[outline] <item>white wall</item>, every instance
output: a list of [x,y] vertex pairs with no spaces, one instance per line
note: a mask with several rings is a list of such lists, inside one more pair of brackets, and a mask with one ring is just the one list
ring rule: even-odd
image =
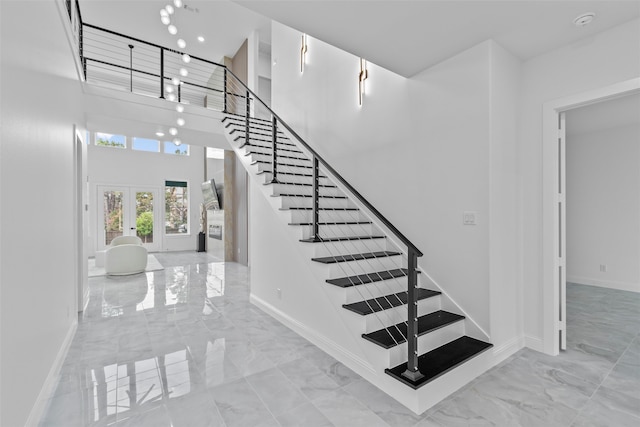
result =
[[[204,172],[204,147],[190,145],[190,156],[182,156],[123,149],[90,145],[88,151],[88,170],[90,186],[89,203],[89,242],[90,256],[95,255],[96,245],[97,215],[96,207],[101,206],[98,200],[97,186],[106,184],[117,185],[154,187],[159,188],[161,200],[156,203],[156,207],[164,210],[164,188],[166,180],[183,181],[188,181],[190,211],[189,215],[190,223],[190,233],[166,236],[162,233],[162,251],[196,250],[200,219],[200,205],[203,200],[201,184],[205,179]],[[96,129],[97,131],[110,133],[110,129]]]
[[[420,266],[500,345],[516,337],[517,331],[517,280],[518,276],[517,251],[516,124],[520,65],[517,59],[493,42],[487,41],[408,79],[369,63],[363,105],[358,105],[359,58],[309,37],[307,60],[303,75],[299,68],[299,33],[280,24],[272,23],[272,85],[274,110],[425,254],[419,261]],[[463,211],[477,211],[478,225],[463,226]],[[494,315],[490,315],[490,307],[495,308]]]
[[[640,125],[632,125],[589,133],[572,135],[567,138],[567,281],[609,287],[640,292]],[[607,266],[607,272],[600,271],[601,263]],[[571,110],[567,114],[567,121],[571,120]]]
[[520,110],[518,166],[520,179],[520,233],[521,281],[523,285],[524,315],[524,329],[528,346],[542,350],[543,324],[542,229],[542,105],[551,100],[624,81],[640,76],[640,39],[637,34],[640,23],[637,19],[612,29],[529,60],[523,64],[521,106]]
[[73,329],[77,314],[76,283],[77,277],[74,267],[74,184],[73,123],[83,127],[82,95],[55,2],[1,1],[1,105],[0,184],[1,204],[0,275],[1,303],[0,424],[4,426],[24,426],[49,374],[59,361],[58,357]]

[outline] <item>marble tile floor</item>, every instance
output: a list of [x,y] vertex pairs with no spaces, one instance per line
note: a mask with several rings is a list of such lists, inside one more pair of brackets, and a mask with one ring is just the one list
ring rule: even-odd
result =
[[166,269],[127,277],[90,279],[90,303],[80,322],[59,378],[57,388],[48,401],[40,426],[134,426],[138,427],[261,426],[417,426],[639,426],[640,418],[640,294],[572,284],[568,285],[568,350],[555,358],[525,348],[418,417],[344,366],[249,303],[248,268],[234,263],[223,263],[205,254],[183,253],[156,254]]

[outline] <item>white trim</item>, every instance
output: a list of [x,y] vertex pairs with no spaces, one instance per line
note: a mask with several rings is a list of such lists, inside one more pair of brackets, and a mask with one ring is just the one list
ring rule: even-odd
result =
[[539,352],[543,352],[544,350],[543,339],[539,337],[534,337],[529,335],[525,335],[524,338],[524,343],[526,347]]
[[59,378],[59,374],[78,326],[78,322],[75,318],[70,327],[64,340],[52,365],[34,405],[31,410],[28,418],[25,427],[38,426],[47,409],[48,400],[51,398],[57,387]]
[[324,351],[341,362],[348,360],[345,364],[350,367],[348,362],[352,363],[374,375],[378,374],[370,363],[354,354],[348,350],[338,345],[333,341],[283,312],[255,295],[251,293],[250,298],[250,302],[258,307],[262,310],[276,319],[280,322]]
[[559,161],[557,148],[558,128],[558,117],[561,112],[630,94],[640,92],[640,77],[572,95],[544,103],[543,108],[542,172],[542,234],[541,238],[542,290],[543,301],[542,312],[543,322],[542,339],[542,352],[556,356],[559,352],[559,312],[560,308],[559,293],[560,285],[557,273],[557,237],[559,233],[559,226],[556,213],[556,200],[558,184],[558,169]]
[[606,288],[640,293],[640,282],[629,282],[605,280],[583,277],[571,276],[567,278],[567,282],[570,282],[583,285],[594,286]]
[[516,336],[502,344],[502,345],[498,347],[494,347],[492,350],[493,358],[493,362],[494,366],[500,363],[509,357],[514,354],[525,346],[525,338],[521,336]]

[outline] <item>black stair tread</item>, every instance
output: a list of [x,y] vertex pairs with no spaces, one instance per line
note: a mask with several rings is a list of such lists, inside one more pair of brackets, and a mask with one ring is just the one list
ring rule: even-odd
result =
[[[403,322],[395,325],[372,332],[367,334],[363,334],[362,337],[384,348],[388,349],[406,341],[407,327],[407,323]],[[465,317],[457,314],[441,310],[418,317],[418,335],[422,335],[464,319]]]
[[[372,222],[370,221],[335,221],[331,222],[319,222],[318,225],[351,225],[368,224],[372,224]],[[310,226],[314,224],[310,222],[306,222],[304,223],[290,223],[287,225],[298,226]]]
[[[312,187],[313,185],[309,183],[286,182],[284,182],[278,181],[275,184],[290,185],[308,187]],[[324,188],[337,188],[337,186],[330,184],[319,184],[319,187]],[[275,183],[273,183],[269,182],[262,184],[265,185],[271,185]]]
[[[385,310],[391,308],[406,305],[408,295],[406,291],[403,291],[398,293],[387,295],[380,297],[348,304],[344,304],[343,307],[356,313],[362,315],[366,315]],[[417,288],[417,299],[421,300],[439,295],[442,293],[441,292],[422,288]]]
[[[324,208],[319,208],[319,210],[336,211],[358,211],[359,209],[360,208],[350,207],[328,207]],[[310,207],[289,207],[287,208],[282,208],[278,209],[283,211],[290,210],[300,210],[311,211],[314,209]]]
[[309,243],[328,242],[346,241],[355,240],[363,240],[380,239],[387,238],[384,236],[349,236],[345,237],[322,238],[322,236],[319,241],[314,240],[313,238],[303,239],[299,241]]
[[386,251],[379,251],[377,252],[373,252],[353,254],[341,255],[325,257],[316,258],[312,258],[312,262],[313,261],[325,264],[330,264],[360,260],[379,258],[401,255],[402,254],[398,252]]
[[[313,175],[300,173],[288,172],[282,172],[278,171],[277,174],[278,176],[281,175],[305,177],[313,178]],[[267,173],[272,174],[272,171],[268,171],[265,170],[257,172],[257,175],[261,175]],[[319,175],[319,178],[328,178],[325,176]]]
[[327,283],[342,287],[348,287],[396,278],[403,277],[408,275],[408,270],[404,268],[397,268],[399,269],[394,269],[345,277],[325,280]]
[[472,338],[467,336],[463,336],[442,346],[422,355],[418,356],[418,369],[425,376],[416,381],[409,380],[401,374],[406,371],[407,366],[406,362],[393,368],[384,370],[386,373],[413,388],[417,389],[426,384],[434,380],[458,366],[492,347],[492,344]]
[[[296,197],[309,198],[313,197],[312,195],[304,194],[291,194],[285,193],[287,194],[282,193],[284,194],[275,194],[270,197]],[[342,199],[347,199],[347,197],[345,196],[331,195],[319,195],[320,198]]]
[[[301,165],[282,163],[278,163],[278,166],[284,166],[302,168],[308,169],[312,169],[314,167],[306,165]],[[271,161],[261,160],[255,160],[251,163],[252,165],[259,164],[266,164],[271,165]],[[267,171],[270,172],[272,171]]]

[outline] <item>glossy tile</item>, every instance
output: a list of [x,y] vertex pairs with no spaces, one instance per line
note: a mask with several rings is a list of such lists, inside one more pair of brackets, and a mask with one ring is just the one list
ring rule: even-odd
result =
[[512,426],[632,426],[640,425],[640,336],[640,295],[579,285],[568,285],[569,349],[555,358],[524,348],[420,416],[411,412],[342,364],[249,303],[248,268],[232,263],[221,263],[207,255],[188,252],[157,254],[165,269],[135,276],[114,278],[98,277],[89,279],[90,299],[62,368],[56,388],[47,401],[47,408],[39,426],[194,426],[412,426],[419,427],[483,425]]

